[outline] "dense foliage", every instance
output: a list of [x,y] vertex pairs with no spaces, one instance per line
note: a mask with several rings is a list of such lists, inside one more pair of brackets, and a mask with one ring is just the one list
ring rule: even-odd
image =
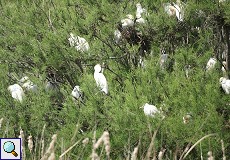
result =
[[[135,147],[139,145],[138,159],[144,158],[149,146],[154,132],[159,128],[154,141],[154,153],[157,154],[162,148],[166,149],[164,157],[168,159],[179,158],[187,145],[191,146],[204,136],[215,132],[216,135],[205,139],[191,151],[187,158],[194,159],[201,158],[201,152],[206,159],[208,151],[212,151],[217,160],[222,158],[221,138],[224,142],[227,158],[230,158],[230,144],[229,95],[222,92],[218,79],[224,75],[221,70],[222,52],[230,53],[229,35],[230,31],[230,2],[219,3],[219,1],[200,1],[190,0],[184,1],[184,21],[178,22],[176,17],[170,17],[164,12],[163,3],[169,2],[165,0],[158,1],[146,0],[141,1],[141,5],[148,10],[145,24],[140,24],[127,31],[132,36],[123,38],[121,43],[117,44],[114,41],[114,32],[123,18],[128,14],[135,15],[137,1],[121,0],[114,1],[110,0],[60,0],[20,0],[14,1],[0,0],[0,76],[1,80],[0,87],[0,118],[4,118],[0,132],[0,137],[18,137],[21,127],[26,137],[32,135],[38,145],[44,124],[47,124],[44,134],[46,146],[48,145],[53,134],[57,134],[57,142],[55,148],[56,157],[73,144],[72,139],[77,123],[80,127],[75,141],[90,137],[90,143],[83,148],[81,142],[68,153],[70,159],[89,159],[92,151],[92,143],[93,133],[96,129],[97,138],[105,131],[109,131],[111,146],[111,159],[124,159],[129,156]],[[16,83],[26,74],[39,88],[38,93],[26,92],[25,100],[21,103],[14,100],[7,89],[9,85]],[[97,87],[93,77],[94,67],[97,63],[104,64],[104,74],[107,79],[109,88],[109,95],[102,94]],[[70,47],[68,40],[70,33],[84,37],[88,42],[91,48],[86,52],[78,52],[74,47]],[[160,117],[153,118],[145,116],[143,110],[139,108],[146,103],[153,104],[162,109],[165,117],[162,121]],[[74,102],[71,96],[71,92],[75,85],[79,85],[84,95],[83,100]],[[206,73],[205,69],[208,59],[214,55],[218,59],[218,63],[212,71]],[[164,70],[160,68],[159,59],[162,52],[169,54],[169,59]],[[58,85],[57,90],[45,92],[45,85],[48,80]],[[192,119],[188,124],[184,124],[182,117],[188,113],[192,114]],[[138,64],[140,55],[144,60],[144,67]],[[141,38],[131,37],[137,32],[141,32]],[[32,155],[27,149],[26,154],[27,159],[32,159]],[[40,160],[38,150],[33,156]],[[188,77],[185,73],[186,67],[189,67]],[[104,151],[102,151],[101,159],[105,159]]]

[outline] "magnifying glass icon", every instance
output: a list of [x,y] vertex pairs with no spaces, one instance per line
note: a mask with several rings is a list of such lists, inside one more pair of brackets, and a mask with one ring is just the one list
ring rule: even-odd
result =
[[18,155],[15,151],[15,146],[13,142],[9,141],[8,141],[4,143],[3,148],[5,152],[13,154],[16,158]]

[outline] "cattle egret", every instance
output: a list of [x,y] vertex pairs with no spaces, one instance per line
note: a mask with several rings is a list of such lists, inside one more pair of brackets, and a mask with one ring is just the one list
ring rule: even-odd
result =
[[224,77],[221,77],[219,80],[220,83],[222,87],[226,94],[229,94],[230,92],[230,80]]
[[122,37],[122,34],[121,33],[117,28],[114,32],[115,43],[116,41],[117,45],[120,41]]
[[160,59],[160,68],[163,69],[165,68],[166,62],[168,58],[168,54],[161,54]]
[[94,74],[94,78],[96,82],[97,86],[98,87],[106,94],[108,94],[108,86],[107,81],[103,73],[100,73],[102,69],[100,64],[98,64],[94,66],[94,71],[95,69]]
[[160,112],[156,107],[156,106],[148,104],[147,102],[146,104],[144,104],[141,108],[145,109],[144,110],[144,113],[146,116],[155,117],[155,115],[160,113]]
[[166,3],[162,6],[164,6],[164,9],[166,13],[170,16],[176,16],[179,21],[183,21],[183,12],[179,6],[179,4],[171,3],[173,4],[169,3]]
[[185,124],[189,123],[192,117],[191,114],[187,113],[184,117],[183,115],[183,123]]
[[208,62],[207,61],[206,70],[209,71],[215,67],[215,65],[217,62],[216,58],[210,58]]
[[75,86],[71,94],[75,100],[79,100],[77,99],[82,100],[82,93],[79,86],[77,86],[79,85]]
[[142,7],[140,3],[137,3],[136,6],[137,10],[136,11],[136,19],[137,17],[136,21],[137,23],[141,23],[141,24],[145,23],[145,21],[142,17],[142,13],[146,13],[146,10],[143,8]]
[[189,74],[192,72],[192,68],[191,65],[187,65],[184,67],[185,73],[186,78],[189,78]]
[[31,91],[36,92],[38,88],[37,85],[34,85],[33,82],[31,82],[27,76],[24,76],[23,78],[19,80],[19,83],[21,83],[23,88],[25,88],[27,91]]
[[122,28],[125,28],[130,27],[134,25],[134,17],[130,14],[128,14],[127,16],[126,14],[126,18],[121,20],[122,26]]
[[24,92],[21,86],[17,84],[13,84],[15,85],[11,85],[8,87],[8,91],[10,91],[13,98],[21,102],[22,102],[24,96]]
[[85,52],[89,50],[89,45],[87,41],[83,38],[78,36],[74,36],[74,34],[72,33],[70,33],[70,37],[68,39],[69,42],[71,47],[75,47],[76,50],[81,52]]

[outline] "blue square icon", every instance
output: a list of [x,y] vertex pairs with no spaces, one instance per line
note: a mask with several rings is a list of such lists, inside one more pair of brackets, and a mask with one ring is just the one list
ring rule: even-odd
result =
[[22,160],[21,155],[21,139],[19,138],[0,138],[0,148],[1,146],[0,155],[0,160]]

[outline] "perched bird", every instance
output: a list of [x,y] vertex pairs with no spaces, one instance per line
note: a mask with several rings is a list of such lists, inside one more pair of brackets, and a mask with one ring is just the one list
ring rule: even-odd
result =
[[96,82],[97,86],[98,87],[106,94],[108,94],[108,86],[107,81],[103,73],[99,73],[103,70],[102,69],[100,64],[98,64],[94,66],[94,71],[95,69],[94,74],[94,78]]
[[169,55],[167,54],[161,54],[160,59],[160,67],[161,69],[165,69],[166,65],[166,61],[167,61]]
[[136,6],[137,10],[136,11],[136,22],[138,23],[142,23],[140,24],[145,23],[145,21],[142,17],[142,13],[146,13],[146,9],[142,8],[141,4],[139,3],[137,3]]
[[72,91],[71,95],[72,95],[74,100],[80,100],[81,102],[82,98],[82,93],[79,86],[77,84],[77,87],[76,85]]
[[8,87],[8,91],[10,91],[13,98],[21,102],[22,102],[24,95],[25,95],[23,90],[21,86],[17,84],[13,84],[15,85],[11,85]]
[[230,80],[224,77],[221,77],[219,80],[220,83],[222,87],[226,94],[230,94]]
[[148,103],[145,104],[141,107],[139,107],[144,109],[144,114],[147,116],[153,117],[157,114],[160,114],[160,112],[156,107],[156,106],[148,104]]
[[121,33],[117,28],[114,32],[114,38],[116,43],[118,44],[120,41],[122,37],[122,34]]
[[170,16],[176,16],[179,21],[183,21],[183,11],[181,9],[180,4],[178,1],[177,4],[173,3],[167,3],[163,4],[164,9],[166,13]]
[[122,26],[122,28],[125,28],[130,27],[134,25],[134,17],[130,14],[128,14],[127,16],[126,14],[126,18],[121,20]]
[[37,85],[34,85],[33,82],[31,82],[27,76],[25,76],[19,80],[19,83],[23,85],[21,86],[27,90],[27,91],[31,91],[36,92],[38,89]]
[[207,63],[206,67],[206,71],[209,71],[215,67],[215,65],[217,62],[216,58],[210,58],[208,62]]
[[89,46],[88,42],[83,38],[78,36],[74,36],[74,34],[72,33],[70,33],[70,37],[68,39],[69,43],[71,47],[75,47],[76,50],[81,52],[85,52],[89,50],[90,47]]

